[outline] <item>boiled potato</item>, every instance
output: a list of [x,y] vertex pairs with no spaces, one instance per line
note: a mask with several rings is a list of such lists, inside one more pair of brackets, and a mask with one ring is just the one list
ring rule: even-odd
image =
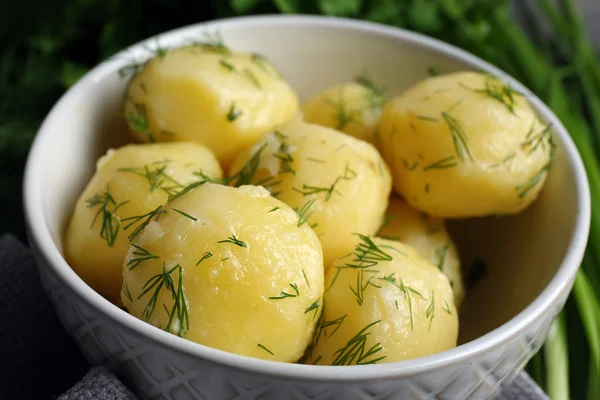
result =
[[323,365],[358,365],[399,361],[433,354],[456,346],[458,333],[458,318],[452,295],[452,290],[447,278],[435,265],[423,257],[413,248],[396,241],[360,236],[360,240],[353,253],[336,261],[326,274],[324,301],[324,310],[307,353],[307,363]]
[[300,223],[312,226],[322,243],[326,268],[338,257],[352,250],[350,234],[354,232],[374,233],[381,224],[391,190],[390,172],[377,151],[372,145],[332,129],[303,122],[287,124],[282,130],[267,135],[254,146],[239,154],[230,171],[232,184],[249,183],[265,186],[276,197],[298,211],[301,217]]
[[222,171],[215,157],[210,150],[198,144],[182,142],[138,145],[130,145],[117,149],[111,149],[98,161],[96,171],[79,198],[65,235],[65,256],[72,268],[95,290],[116,304],[120,304],[120,294],[122,283],[122,264],[129,248],[128,236],[135,232],[136,226],[134,217],[148,213],[164,203],[169,195],[173,195],[190,183],[199,179],[203,176],[218,178],[222,176]]
[[235,188],[208,183],[191,190],[186,189],[156,214],[133,244],[124,265],[123,303],[133,315],[161,328],[190,340],[215,348],[250,357],[289,362],[298,360],[308,344],[321,311],[324,278],[322,251],[317,237],[308,225],[298,226],[298,215],[284,203],[270,196],[265,188],[250,186]]
[[147,63],[129,84],[124,108],[129,126],[138,138],[146,142],[190,140],[196,141],[210,148],[225,168],[239,150],[250,145],[276,126],[287,122],[297,115],[299,107],[297,95],[266,58],[259,55],[234,52],[221,44],[205,44],[167,50]]
[[334,128],[357,138],[374,144],[375,134],[381,113],[381,108],[385,100],[385,89],[376,85],[372,80],[365,76],[359,76],[356,81],[341,84],[316,95],[307,101],[302,108],[304,119],[308,122]]
[[554,147],[550,127],[542,124],[524,96],[512,90],[508,85],[489,75],[473,72],[460,72],[426,79],[389,101],[383,109],[378,135],[382,154],[392,171],[395,190],[405,198],[410,205],[433,216],[444,218],[458,218],[517,213],[523,210],[536,199],[545,181]]
[[445,221],[438,218],[431,217],[410,207],[404,200],[396,196],[392,196],[389,202],[385,221],[377,235],[387,239],[399,241],[413,247],[423,256],[435,264],[448,278],[453,291],[454,304],[459,308],[465,296],[465,291],[463,283],[461,265],[457,249],[447,231]]

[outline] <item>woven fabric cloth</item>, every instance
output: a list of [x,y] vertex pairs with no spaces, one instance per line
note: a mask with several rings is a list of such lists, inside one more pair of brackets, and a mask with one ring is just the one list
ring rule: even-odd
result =
[[[90,368],[74,343],[61,326],[50,302],[43,291],[34,260],[29,249],[12,236],[7,235],[0,238],[0,325],[0,368],[3,372],[0,376],[0,400],[32,399],[83,400],[134,400],[138,398],[114,375],[102,367]],[[529,376],[523,372],[503,391],[498,400],[548,400],[548,398]]]

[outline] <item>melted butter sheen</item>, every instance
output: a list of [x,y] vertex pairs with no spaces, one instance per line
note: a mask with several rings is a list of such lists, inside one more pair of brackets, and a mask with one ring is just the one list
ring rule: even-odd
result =
[[[321,245],[315,234],[307,225],[297,227],[298,215],[290,208],[273,197],[263,188],[251,186],[236,188],[207,183],[173,201],[166,207],[168,211],[151,224],[159,225],[165,235],[155,235],[159,228],[152,228],[144,232],[135,243],[161,258],[141,262],[139,267],[131,271],[124,267],[124,276],[132,296],[133,302],[123,295],[123,303],[134,316],[142,318],[151,293],[137,300],[144,286],[152,277],[161,272],[164,262],[168,270],[179,263],[183,271],[183,286],[189,314],[189,327],[186,332],[178,332],[172,326],[171,333],[181,333],[184,338],[215,348],[247,356],[280,361],[293,362],[300,358],[311,338],[319,314],[305,312],[311,304],[322,301],[324,273]],[[167,290],[162,290],[159,294],[156,308],[147,322],[164,329],[169,321],[163,305],[170,310],[173,305],[172,294]],[[171,210],[178,209],[194,217],[197,222]],[[131,248],[125,264],[135,257]],[[174,282],[179,282],[179,274],[173,273]],[[213,254],[198,264],[206,253]],[[282,291],[292,296],[274,299],[282,296]]]

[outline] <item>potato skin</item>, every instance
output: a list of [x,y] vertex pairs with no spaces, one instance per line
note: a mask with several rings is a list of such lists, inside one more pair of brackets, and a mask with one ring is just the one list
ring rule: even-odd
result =
[[[129,145],[116,149],[110,149],[97,163],[96,171],[77,201],[72,217],[65,233],[64,248],[67,261],[80,277],[95,290],[117,305],[121,305],[120,294],[122,283],[122,265],[129,248],[128,236],[135,229],[135,225],[125,232],[124,228],[129,223],[125,218],[146,214],[164,203],[170,194],[174,194],[190,183],[200,178],[193,173],[201,171],[208,176],[218,178],[222,176],[222,171],[215,157],[210,150],[196,143],[179,142],[136,145]],[[108,218],[104,219],[102,211],[107,191],[113,201],[108,200],[106,209]],[[106,220],[107,236],[101,237],[103,220]],[[144,176],[148,167],[148,176]]]
[[395,191],[404,197],[410,205],[433,216],[444,218],[460,218],[502,214],[514,214],[522,211],[536,199],[544,183],[554,147],[550,129],[541,123],[524,96],[512,91],[507,85],[488,75],[472,72],[459,72],[425,79],[387,103],[383,110],[378,133],[379,147],[392,172]]
[[[354,232],[375,233],[382,221],[391,188],[390,172],[376,149],[371,145],[330,128],[304,122],[295,122],[287,125],[277,132],[267,135],[252,147],[239,154],[230,171],[231,176],[237,175],[258,159],[258,165],[248,183],[264,186],[275,196],[306,217],[305,223],[312,227],[322,243],[326,269],[338,257],[349,252],[353,247],[350,234]],[[236,185],[237,179],[231,182]]]
[[[375,264],[358,262],[355,257],[357,253],[338,259],[326,274],[324,301],[324,312],[317,326],[313,340],[307,352],[307,362],[319,365],[353,365],[394,362],[428,355],[456,347],[458,332],[458,318],[448,279],[431,262],[420,256],[414,248],[404,244],[379,238],[372,238],[377,249],[368,256],[381,259]],[[366,265],[370,268],[353,268],[348,265]],[[383,260],[380,251],[387,256],[388,260]]]
[[290,120],[298,113],[299,103],[297,96],[290,86],[279,74],[266,58],[256,55],[233,52],[225,48],[219,50],[209,46],[198,45],[170,50],[163,55],[150,60],[133,79],[128,87],[124,109],[130,129],[140,141],[196,141],[211,149],[226,169],[235,154],[240,150],[250,145],[273,128]]
[[373,88],[354,82],[349,82],[328,89],[312,97],[303,105],[302,109],[305,121],[335,129],[375,145],[375,134],[381,113],[381,107],[383,103],[383,93],[374,92]]
[[458,251],[447,230],[444,220],[432,217],[411,207],[400,197],[392,195],[386,213],[386,220],[377,234],[380,237],[401,242],[413,247],[424,257],[436,265],[448,278],[452,288],[455,305],[459,310],[465,296],[465,291],[462,276],[461,264]]
[[[135,258],[135,246],[130,249],[123,271],[127,289],[123,291],[123,303],[134,316],[144,319],[146,307],[154,291],[141,295],[145,284],[162,271],[165,262],[167,270],[181,264],[183,278],[182,285],[189,317],[189,327],[179,321],[173,323],[169,331],[190,340],[215,348],[251,357],[288,362],[297,361],[305,350],[321,311],[321,299],[323,292],[323,266],[321,246],[315,234],[307,225],[297,226],[298,217],[292,209],[270,195],[264,188],[252,186],[236,188],[206,183],[168,203],[160,214],[146,227],[134,244],[160,258],[145,260],[133,269],[130,264]],[[148,316],[148,322],[163,329],[167,329],[169,317],[165,309],[171,310],[174,303],[171,292],[164,288],[160,291],[154,312]],[[172,276],[175,288],[179,284],[180,274],[175,271]],[[184,212],[196,220],[185,216],[179,212]]]

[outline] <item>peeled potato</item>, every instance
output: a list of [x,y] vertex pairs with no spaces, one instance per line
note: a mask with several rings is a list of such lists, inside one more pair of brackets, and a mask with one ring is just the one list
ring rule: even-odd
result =
[[399,241],[416,249],[419,253],[437,266],[448,278],[452,289],[455,304],[459,309],[465,295],[460,259],[457,249],[446,228],[445,220],[431,217],[411,207],[402,199],[396,196],[391,196],[386,214],[386,220],[377,235],[392,240]]
[[252,147],[240,153],[232,166],[230,173],[233,184],[248,183],[264,186],[276,197],[298,211],[301,216],[300,223],[310,225],[321,240],[326,268],[334,260],[352,249],[351,232],[363,232],[374,233],[381,224],[391,189],[391,178],[387,167],[374,146],[332,129],[303,122],[294,122],[275,132],[267,135]]
[[201,175],[216,178],[222,177],[222,171],[215,157],[210,150],[197,143],[171,143],[136,145],[128,145],[118,149],[111,149],[98,161],[95,174],[89,182],[77,202],[65,236],[65,255],[68,262],[81,278],[95,290],[115,304],[120,304],[120,294],[122,283],[122,264],[129,248],[128,236],[135,230],[135,224],[126,230],[124,228],[134,221],[126,218],[144,215],[165,203],[169,195],[173,195],[190,183],[201,179]]
[[297,95],[266,58],[259,55],[233,52],[221,44],[205,44],[167,50],[147,63],[130,82],[124,107],[129,126],[138,138],[146,142],[191,140],[198,142],[210,148],[224,166],[228,166],[235,154],[240,150],[250,145],[276,126],[287,122],[297,115],[299,107]]
[[361,236],[354,253],[337,260],[326,274],[324,301],[324,311],[315,331],[315,335],[307,353],[307,362],[320,365],[359,365],[400,361],[433,354],[456,346],[458,333],[458,318],[452,295],[452,290],[446,276],[433,264],[421,256],[414,248],[395,241]]
[[135,241],[125,261],[123,302],[131,314],[161,328],[195,342],[241,355],[277,361],[293,362],[299,359],[308,344],[321,311],[323,288],[323,266],[321,245],[313,231],[306,225],[298,227],[298,215],[282,202],[270,196],[264,188],[249,186],[237,188],[207,183],[183,192],[158,212]]
[[380,149],[392,172],[395,190],[405,198],[410,205],[433,216],[445,218],[458,218],[517,213],[523,210],[536,199],[545,181],[554,147],[549,126],[542,124],[524,96],[514,91],[506,84],[489,75],[472,72],[461,72],[425,79],[387,103],[383,110],[378,133]]
[[370,143],[375,144],[375,134],[381,113],[381,108],[385,99],[385,89],[377,86],[369,79],[363,76],[358,78],[355,82],[349,82],[331,88],[310,98],[302,107],[304,118],[307,122],[333,128]]

